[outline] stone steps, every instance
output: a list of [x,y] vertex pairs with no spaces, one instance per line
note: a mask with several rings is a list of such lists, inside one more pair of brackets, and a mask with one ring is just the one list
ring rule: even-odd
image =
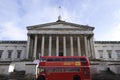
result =
[[93,80],[120,80],[120,75],[117,75],[113,73],[110,71],[102,71],[98,74],[93,74]]

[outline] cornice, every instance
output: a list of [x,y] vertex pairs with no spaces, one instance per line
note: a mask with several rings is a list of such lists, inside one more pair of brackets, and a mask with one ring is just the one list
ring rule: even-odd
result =
[[58,21],[60,22],[54,22],[42,24],[30,26],[27,27],[28,30],[35,29],[35,28],[48,26],[61,24],[68,25],[72,26],[80,28],[79,27],[85,28],[90,30],[94,30],[94,27],[93,27],[86,25],[82,25],[68,22],[62,21]]

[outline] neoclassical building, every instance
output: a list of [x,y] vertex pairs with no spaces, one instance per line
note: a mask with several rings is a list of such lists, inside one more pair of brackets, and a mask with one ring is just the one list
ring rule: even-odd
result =
[[27,27],[28,31],[28,39],[27,50],[27,54],[29,59],[38,59],[40,55],[41,56],[87,56],[89,58],[94,58],[94,52],[93,33],[94,27],[91,27],[87,25],[81,25],[67,22],[59,20],[58,21],[50,23],[43,24],[31,26]]
[[48,23],[44,24],[29,26],[27,28],[28,32],[27,34],[28,38],[27,41],[0,41],[0,61],[15,61],[26,60],[30,60],[39,59],[39,56],[86,56],[90,59],[110,60],[120,60],[120,41],[94,41],[93,39],[94,35],[93,31],[94,29],[95,28],[87,25],[83,25],[67,22],[63,21],[59,19],[55,22]]

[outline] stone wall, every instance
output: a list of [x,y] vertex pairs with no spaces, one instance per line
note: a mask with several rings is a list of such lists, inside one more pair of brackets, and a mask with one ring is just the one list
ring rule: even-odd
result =
[[97,63],[93,63],[95,64],[91,64],[90,69],[92,74],[98,74],[99,72],[99,68],[98,70],[99,64]]
[[26,72],[26,74],[31,74],[35,75],[36,73],[36,64],[26,64],[25,68]]
[[1,74],[4,75],[2,74],[8,75],[9,73],[8,74],[9,65],[11,64],[7,63],[0,63],[0,76]]
[[[17,61],[26,60],[27,58],[27,53],[26,55],[27,51],[27,41],[0,41],[0,51],[2,51],[1,54],[0,61]],[[9,55],[9,51],[11,51],[11,55]],[[20,54],[18,57],[18,52],[20,52]]]
[[101,72],[101,71],[105,71],[109,70],[116,74],[120,74],[120,61],[91,61],[91,70],[92,74],[97,74]]
[[120,63],[118,64],[109,64],[109,68],[112,72],[116,74],[120,74]]

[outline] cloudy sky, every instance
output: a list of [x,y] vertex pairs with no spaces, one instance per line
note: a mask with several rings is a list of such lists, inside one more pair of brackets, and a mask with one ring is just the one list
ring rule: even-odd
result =
[[[41,24],[50,22],[54,22],[56,21],[59,14],[62,16],[62,20],[69,22],[85,25],[89,25],[95,27],[94,34],[95,34],[94,36],[95,40],[100,41],[98,40],[107,41],[120,41],[120,0],[0,0],[0,40],[27,40],[27,31],[26,27],[32,25]],[[57,8],[61,5],[61,9]]]

